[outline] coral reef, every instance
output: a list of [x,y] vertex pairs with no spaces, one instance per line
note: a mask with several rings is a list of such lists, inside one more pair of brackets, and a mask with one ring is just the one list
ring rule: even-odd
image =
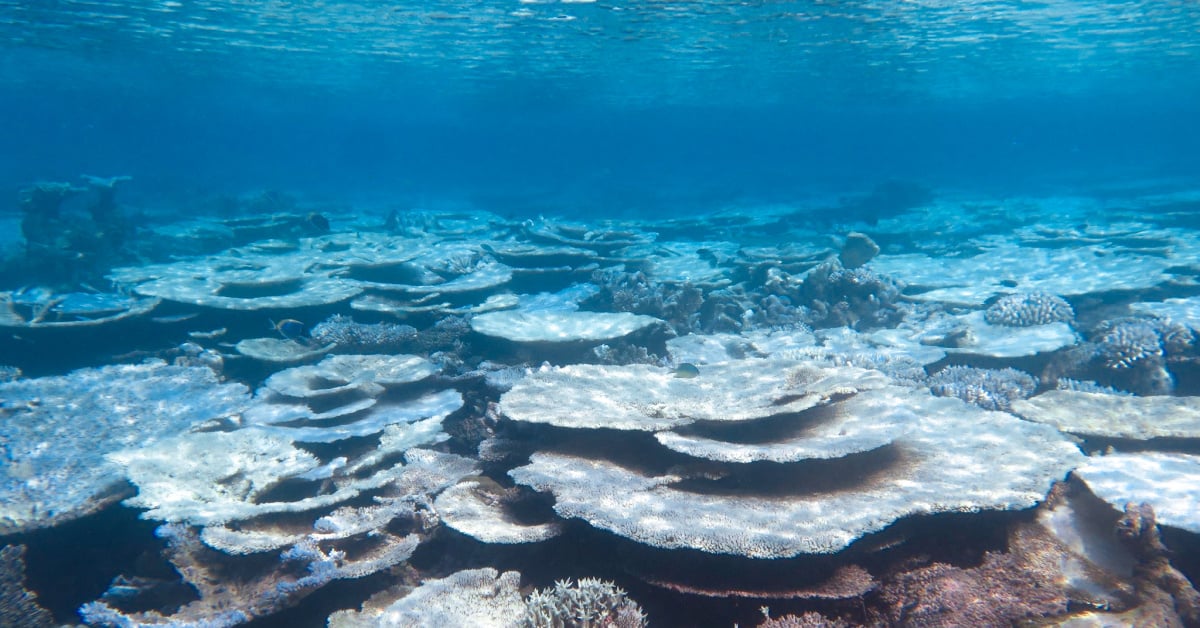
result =
[[841,620],[830,620],[815,612],[808,612],[801,615],[787,615],[777,618],[771,618],[767,607],[763,607],[764,621],[758,624],[758,628],[849,628],[851,625]]
[[[281,476],[270,469],[282,469],[278,443],[262,453],[201,449],[208,457],[224,455],[241,463],[234,476],[244,479],[218,499],[209,499],[214,489],[197,489],[194,495],[165,493],[171,484],[154,485],[135,471],[135,478],[146,493],[136,498],[152,508],[148,516],[180,521],[159,527],[159,535],[168,541],[167,558],[185,581],[197,590],[198,598],[177,609],[121,610],[131,596],[122,594],[84,605],[80,614],[91,624],[121,626],[143,624],[232,626],[282,610],[333,580],[360,578],[397,565],[410,557],[424,536],[437,526],[436,516],[428,515],[433,495],[479,469],[469,460],[448,454],[408,448],[410,442],[388,443],[386,436],[377,449],[358,460],[324,468],[300,459],[302,468],[322,471],[301,479],[320,484],[323,478],[334,483],[331,495],[314,494],[291,501],[253,503],[254,497],[262,497]],[[331,507],[366,492],[374,496],[374,505]],[[292,511],[304,515],[299,522],[262,516]],[[253,556],[285,548],[277,561],[256,560]],[[380,464],[400,451],[407,463],[390,467]],[[242,574],[233,583],[218,574],[236,569]],[[200,465],[185,465],[193,473],[207,466],[202,459]],[[220,483],[192,480],[193,487]],[[219,524],[238,519],[236,528]],[[302,459],[312,455],[298,452],[291,458]],[[199,533],[187,524],[205,526]],[[355,477],[374,468],[374,475]],[[408,528],[408,533],[400,537],[395,531]],[[290,471],[301,470],[293,463]]]
[[329,628],[382,628],[386,626],[410,626],[414,628],[443,628],[447,626],[493,626],[499,628],[518,628],[525,613],[525,604],[519,591],[520,573],[512,571],[501,574],[491,567],[457,572],[444,578],[430,580],[386,606],[365,605],[361,612],[341,611],[329,617]]
[[598,293],[585,302],[584,306],[608,311],[627,312],[651,316],[665,321],[679,333],[694,329],[695,321],[704,299],[702,290],[687,283],[679,284],[654,282],[643,271],[629,272],[617,269],[596,270],[592,275],[592,280],[600,289]]
[[1194,361],[1196,356],[1195,332],[1188,326],[1163,318],[1125,318],[1104,320],[1094,327],[1088,335],[1088,341],[1073,348],[1048,365],[1045,374],[1049,381],[1056,381],[1061,378],[1092,380],[1102,385],[1142,395],[1163,395],[1172,393],[1176,380],[1170,369],[1173,363]]
[[443,578],[428,580],[410,591],[386,591],[364,604],[360,611],[346,610],[335,613],[329,617],[328,628],[381,628],[385,626],[403,626],[437,628],[448,626],[489,626],[499,628],[582,628],[588,626],[616,628],[645,628],[646,618],[639,605],[612,583],[590,578],[581,579],[576,583],[561,580],[552,588],[534,591],[526,598],[522,598],[519,588],[521,574],[514,571],[500,573],[490,567],[456,572]]
[[[2,274],[23,275],[21,280],[64,287],[75,287],[82,283],[97,282],[108,268],[130,257],[125,246],[134,234],[134,229],[115,203],[115,186],[130,177],[101,178],[85,176],[86,187],[80,187],[61,182],[41,182],[22,188],[18,194],[18,205],[22,214],[21,230],[24,238],[24,258],[12,261],[16,268],[8,269]],[[86,202],[81,207],[67,201],[79,195],[88,195]]]
[[1143,440],[1158,438],[1200,438],[1200,399],[1193,397],[1156,396],[1146,397],[1107,394],[1099,392],[1066,390],[1052,390],[1012,404],[1013,411],[1026,419],[1049,424],[1064,432],[1089,436]]
[[521,492],[514,489],[505,489],[487,478],[465,480],[439,494],[434,503],[435,510],[443,523],[453,529],[485,543],[526,543],[542,541],[558,535],[562,531],[559,522],[533,523],[518,521],[506,511],[505,504],[520,499]]
[[1178,453],[1156,452],[1132,452],[1092,456],[1073,473],[1089,487],[1093,493],[1118,510],[1129,504],[1143,504],[1154,509],[1156,522],[1200,534],[1200,514],[1195,506],[1200,500],[1200,456]]
[[893,327],[904,317],[898,302],[901,293],[894,282],[873,270],[863,268],[845,269],[836,260],[825,263],[808,273],[800,289],[799,303],[809,309],[809,323],[815,328],[848,326],[857,330]]
[[205,421],[233,415],[249,406],[248,389],[239,383],[221,383],[210,369],[199,367],[179,367],[157,361],[136,365],[121,365],[75,371],[65,376],[23,379],[0,384],[0,442],[6,464],[0,466],[0,533],[11,533],[54,525],[92,512],[125,495],[123,481],[106,455],[124,450],[130,451],[164,442]]
[[[86,365],[114,360],[98,343],[70,341],[113,329],[136,329],[135,351],[178,362],[106,367],[33,380],[0,373],[0,532],[21,533],[79,517],[122,499],[160,525],[160,540],[123,538],[142,554],[103,575],[120,572],[105,595],[82,609],[84,620],[99,625],[230,626],[277,614],[341,579],[376,578],[333,586],[283,622],[361,603],[367,591],[387,587],[356,612],[336,612],[329,625],[644,625],[646,617],[616,586],[630,588],[664,622],[756,623],[753,608],[768,600],[782,613],[769,626],[981,625],[1082,619],[1150,625],[1196,624],[1194,591],[1170,565],[1150,510],[1128,509],[1122,547],[1110,531],[1126,501],[1152,504],[1186,571],[1194,569],[1195,455],[1151,450],[1191,448],[1200,413],[1189,396],[1197,382],[1196,304],[1189,295],[1197,268],[1182,253],[1200,250],[1200,236],[1143,224],[1021,223],[1008,213],[948,203],[877,222],[867,235],[806,228],[790,210],[589,224],[511,220],[483,212],[405,212],[378,234],[352,215],[310,211],[270,194],[261,214],[154,227],[158,263],[114,269],[115,290],[29,286],[0,294],[0,347],[8,363],[39,372],[20,358],[68,348]],[[81,224],[121,219],[110,181],[95,180],[92,209],[66,185],[27,193],[27,211]],[[0,553],[0,600],[18,607],[28,599],[8,548]],[[500,567],[520,567],[533,587],[557,583],[522,600],[519,574]],[[55,529],[28,536],[31,556],[46,556],[39,539],[60,537]],[[1153,222],[1153,213],[1138,210],[1123,219]],[[207,364],[241,383],[224,383]]]
[[1134,571],[1134,579],[1141,608],[1158,605],[1158,622],[1146,616],[1139,618],[1145,624],[1191,626],[1200,624],[1200,593],[1186,577],[1172,566],[1169,560],[1170,552],[1162,542],[1157,525],[1156,511],[1146,503],[1130,503],[1125,506],[1123,515],[1117,523],[1117,535],[1133,552],[1138,562]]
[[32,329],[55,329],[89,327],[97,327],[143,315],[152,311],[161,301],[156,298],[140,298],[108,293],[56,293],[43,289],[24,289],[13,292],[0,292],[0,327]]
[[999,298],[985,310],[985,319],[989,324],[1016,327],[1025,327],[1048,324],[1056,322],[1071,322],[1074,318],[1074,310],[1066,300],[1056,295],[1035,292],[1011,294]]
[[551,588],[536,590],[527,597],[524,626],[530,628],[582,628],[586,626],[603,626],[615,628],[645,628],[648,620],[639,605],[627,597],[624,591],[612,583],[593,578],[582,578],[577,582],[559,581]]
[[312,342],[320,346],[332,344],[339,351],[358,353],[363,352],[400,352],[412,346],[417,337],[417,329],[409,325],[390,323],[360,324],[347,315],[336,314],[311,328],[310,335]]
[[1028,398],[1037,389],[1037,380],[1033,376],[1013,368],[995,369],[984,369],[966,366],[949,366],[930,376],[928,382],[931,391],[938,396],[958,398],[988,410],[1010,410],[1014,401]]
[[532,310],[509,310],[482,314],[471,319],[471,326],[474,331],[485,335],[520,343],[539,343],[613,340],[661,322],[654,317],[627,313],[606,313],[574,311]]
[[[691,459],[666,469],[649,461],[669,457],[645,451],[636,462],[612,460],[583,446],[577,452],[537,451],[526,465],[508,472],[516,482],[555,496],[555,512],[653,547],[694,549],[710,553],[775,558],[840,551],[862,535],[910,514],[1027,507],[1039,501],[1049,486],[1077,464],[1081,453],[1057,433],[1001,413],[983,411],[961,402],[887,384],[886,376],[857,369],[747,360],[739,364],[710,365],[697,377],[685,380],[658,374],[648,367],[565,367],[530,375],[501,398],[500,411],[510,420],[569,427],[583,440],[594,429],[662,432],[690,424],[707,427],[707,440],[666,435],[661,438]],[[894,420],[905,427],[892,433],[839,427],[813,429],[849,416],[865,416],[885,426]],[[787,465],[768,468],[718,461],[787,460]],[[763,425],[793,423],[791,430]],[[753,440],[742,434],[760,431],[764,434]]]

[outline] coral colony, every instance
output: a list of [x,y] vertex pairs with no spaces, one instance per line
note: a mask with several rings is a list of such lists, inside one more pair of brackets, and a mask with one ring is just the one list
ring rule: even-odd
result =
[[[1070,199],[1024,199],[1055,209],[999,232],[980,206],[922,195],[886,212],[875,195],[846,206],[847,225],[813,221],[814,212],[778,209],[642,221],[509,220],[486,212],[408,212],[382,220],[359,214],[316,213],[295,202],[242,207],[238,218],[133,224],[114,199],[122,179],[87,179],[84,185],[41,182],[20,193],[26,252],[3,267],[10,289],[0,293],[0,535],[0,624],[219,627],[262,621],[331,626],[938,626],[1063,625],[1200,625],[1200,597],[1184,574],[1196,575],[1200,529],[1200,348],[1197,338],[1200,233],[1156,221],[1154,207],[1119,205],[1081,228],[1087,208]],[[124,524],[112,541],[140,555],[106,565],[92,593],[50,591],[38,557],[77,527],[135,516],[154,526]],[[91,199],[69,214],[63,203],[77,196]]]

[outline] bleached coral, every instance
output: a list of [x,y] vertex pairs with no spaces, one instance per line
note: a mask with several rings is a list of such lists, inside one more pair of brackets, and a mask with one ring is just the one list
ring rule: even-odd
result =
[[38,604],[37,595],[26,588],[24,555],[26,548],[22,545],[4,545],[0,550],[0,626],[20,626],[26,628],[49,628],[56,625],[51,614]]
[[523,628],[547,628],[597,626],[610,626],[614,628],[644,628],[647,624],[646,617],[639,604],[627,597],[626,592],[613,583],[594,578],[582,578],[577,582],[557,581],[553,588],[534,590],[526,600],[526,610]]
[[[693,457],[724,462],[740,462],[769,461],[782,463],[804,460],[840,458],[850,454],[869,451],[893,443],[918,419],[913,411],[901,404],[895,403],[896,398],[889,389],[862,391],[827,408],[820,407],[797,414],[787,414],[769,421],[775,424],[764,429],[762,419],[754,424],[761,437],[753,442],[730,442],[719,437],[730,430],[712,430],[716,424],[696,425],[684,429],[655,433],[656,440],[667,448]],[[761,432],[778,433],[773,438],[764,438]]]
[[985,319],[989,324],[1013,327],[1025,327],[1048,324],[1056,322],[1071,322],[1074,318],[1074,310],[1066,300],[1056,295],[1046,293],[1032,292],[1005,295],[997,300],[985,310]]
[[510,498],[492,481],[466,480],[444,491],[436,498],[434,505],[442,522],[451,528],[485,543],[526,543],[542,541],[557,536],[561,531],[561,524],[554,522],[531,524],[518,521],[505,509],[505,502]]
[[478,333],[517,342],[552,342],[599,341],[616,339],[661,322],[658,318],[628,313],[608,313],[550,310],[508,310],[478,315],[471,320],[471,327]]
[[473,626],[492,628],[518,628],[525,611],[525,604],[519,590],[520,573],[511,571],[501,574],[491,567],[457,572],[444,578],[425,581],[421,586],[383,608],[365,608],[361,611],[344,610],[331,615],[328,621],[329,628],[378,628],[402,626],[408,628],[444,628],[448,626]]
[[950,366],[928,377],[931,392],[940,396],[956,397],[988,410],[1009,410],[1013,402],[1029,397],[1037,388],[1037,380],[1033,376],[1013,368],[993,369],[985,369],[966,366]]
[[1084,435],[1145,440],[1155,438],[1200,438],[1200,398],[1163,396],[1141,397],[1068,390],[1051,390],[1025,400],[1013,403],[1012,409],[1017,414],[1029,420],[1049,424],[1062,431]]
[[1200,500],[1200,456],[1178,453],[1152,452],[1116,453],[1091,457],[1075,471],[1092,492],[1120,511],[1128,504],[1146,503],[1151,505],[1159,523],[1184,529],[1200,535],[1200,511],[1196,508]]
[[[894,389],[894,403],[910,407],[919,417],[891,448],[850,456],[841,461],[796,463],[789,472],[774,479],[782,486],[768,490],[762,477],[742,476],[756,471],[729,464],[693,478],[684,470],[659,474],[628,468],[607,460],[553,452],[533,453],[528,465],[509,471],[516,482],[555,495],[555,509],[562,517],[575,518],[645,544],[666,548],[687,548],[759,558],[775,558],[840,551],[863,534],[881,529],[902,516],[942,512],[1024,508],[1036,504],[1082,457],[1078,449],[1050,428],[1023,421],[1007,414],[980,410],[955,399],[939,398],[915,391]],[[729,486],[754,486],[764,494],[743,488],[733,493]]]
[[248,389],[240,384],[222,383],[209,368],[172,366],[156,361],[135,365],[120,365],[78,370],[64,376],[22,379],[0,384],[0,451],[5,459],[0,471],[0,533],[10,533],[53,525],[91,512],[122,496],[121,477],[105,455],[121,450],[151,446],[168,440],[202,422],[233,415],[249,404]]
[[139,488],[139,494],[127,501],[127,505],[149,509],[142,515],[147,518],[198,525],[218,524],[271,513],[304,511],[341,502],[355,496],[364,489],[382,485],[386,479],[354,482],[338,491],[287,501],[263,501],[262,497],[273,487],[286,480],[297,478],[320,467],[322,462],[314,455],[296,447],[286,440],[254,430],[188,434],[165,440],[152,447],[115,453],[110,456]]
[[789,360],[757,360],[751,359],[705,365],[696,378],[676,378],[673,370],[645,365],[612,366],[580,365],[544,369],[531,373],[501,397],[500,411],[511,420],[579,428],[601,428],[656,431],[688,424],[699,420],[718,421],[738,421],[796,412],[823,404],[834,396],[885,385],[888,379],[881,374],[851,367],[822,367]]
[[1151,321],[1140,319],[1117,319],[1112,321],[1107,321],[1094,332],[1097,353],[1105,366],[1112,369],[1129,369],[1141,363],[1161,361],[1164,357],[1164,350],[1162,344],[1162,337]]
[[[480,469],[473,460],[450,454],[417,449],[403,451],[405,463],[387,464],[399,443],[384,443],[374,454],[335,467],[320,477],[299,481],[288,473],[313,465],[311,453],[292,454],[298,465],[278,458],[289,451],[277,442],[259,452],[261,469],[255,469],[254,455],[233,455],[238,465],[211,472],[193,484],[210,486],[201,491],[185,484],[178,497],[164,494],[159,485],[147,485],[145,500],[157,504],[149,514],[162,518],[174,516],[182,522],[160,526],[158,534],[168,541],[167,558],[200,596],[183,607],[131,612],[123,609],[129,598],[127,590],[86,605],[80,611],[88,622],[102,625],[231,626],[284,609],[333,580],[363,577],[406,561],[438,520],[429,514],[433,495]],[[290,490],[303,493],[291,500],[268,501],[265,497],[282,478],[289,482]],[[282,550],[279,561],[266,560],[263,553]],[[233,581],[224,576],[233,565],[240,571]],[[370,495],[373,499],[342,503],[350,498]],[[196,466],[215,462],[211,453]],[[297,513],[286,517],[271,516],[282,512]],[[241,558],[248,554],[259,554],[258,558]],[[189,526],[203,524],[202,531]]]
[[277,372],[266,380],[265,386],[271,390],[282,395],[299,398],[310,398],[340,393],[353,389],[360,389],[372,395],[381,393],[384,386],[412,383],[426,378],[436,373],[436,368],[426,359],[411,355],[332,355],[315,365],[296,367]]

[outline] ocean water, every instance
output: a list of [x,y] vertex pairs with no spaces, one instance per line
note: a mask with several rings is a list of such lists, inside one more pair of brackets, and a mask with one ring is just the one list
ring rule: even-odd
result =
[[549,1],[0,1],[0,626],[642,625],[663,626],[1009,625],[1019,621],[1106,621],[1110,625],[1200,625],[1200,445],[1200,4],[1138,1]]

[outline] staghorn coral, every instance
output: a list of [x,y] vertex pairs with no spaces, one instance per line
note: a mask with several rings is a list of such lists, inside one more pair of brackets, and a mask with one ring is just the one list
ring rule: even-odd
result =
[[1071,322],[1074,318],[1074,310],[1066,300],[1056,295],[1038,292],[1006,295],[998,299],[985,310],[985,319],[989,324],[1013,327],[1025,327],[1041,325],[1057,322]]
[[625,592],[613,583],[593,578],[583,578],[573,584],[570,580],[556,582],[553,588],[535,590],[526,599],[526,611],[522,625],[526,628],[585,628],[593,626],[601,626],[611,628],[644,628],[647,624],[646,616],[638,604],[626,596]]
[[950,366],[930,376],[928,380],[930,389],[934,394],[945,397],[955,397],[989,410],[1009,410],[1013,402],[1030,396],[1037,389],[1037,380],[1033,376],[1013,368],[995,369],[984,369],[966,366]]

